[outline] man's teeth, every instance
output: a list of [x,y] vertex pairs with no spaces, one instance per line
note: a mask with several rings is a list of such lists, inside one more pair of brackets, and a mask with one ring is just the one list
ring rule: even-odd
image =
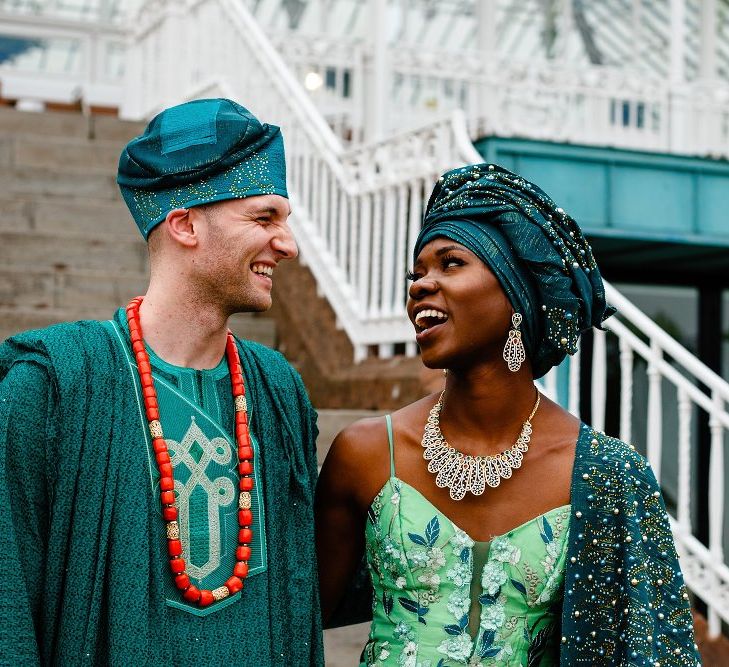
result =
[[415,320],[416,325],[423,328],[427,328],[425,320],[432,318],[444,321],[448,319],[448,315],[444,312],[432,309],[428,309],[419,312],[416,317]]
[[255,273],[268,276],[272,276],[273,271],[272,267],[266,265],[262,265],[258,264],[251,267],[251,270]]

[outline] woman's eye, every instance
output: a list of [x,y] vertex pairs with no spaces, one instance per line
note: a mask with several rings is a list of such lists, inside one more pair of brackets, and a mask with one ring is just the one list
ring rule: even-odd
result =
[[406,280],[414,282],[420,278],[420,275],[415,273],[411,271],[407,271],[406,274]]
[[443,268],[450,268],[454,266],[463,266],[464,264],[463,260],[455,257],[447,257],[447,256],[443,258]]

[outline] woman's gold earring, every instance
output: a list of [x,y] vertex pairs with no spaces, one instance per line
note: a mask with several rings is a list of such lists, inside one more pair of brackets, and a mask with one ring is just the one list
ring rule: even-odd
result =
[[522,321],[522,315],[515,312],[512,316],[512,328],[510,328],[508,336],[503,352],[503,357],[507,364],[510,371],[515,372],[519,371],[526,357],[521,332],[519,328]]

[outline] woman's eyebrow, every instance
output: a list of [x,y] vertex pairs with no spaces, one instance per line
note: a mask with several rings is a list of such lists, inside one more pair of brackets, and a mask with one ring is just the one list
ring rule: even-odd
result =
[[437,257],[439,257],[449,252],[454,251],[461,251],[465,249],[461,246],[457,245],[447,245],[449,246],[444,246],[438,249],[435,253]]

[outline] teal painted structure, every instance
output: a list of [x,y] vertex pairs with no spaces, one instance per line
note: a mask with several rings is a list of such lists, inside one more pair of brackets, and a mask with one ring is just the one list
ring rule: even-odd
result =
[[721,282],[729,285],[729,162],[709,159],[517,139],[488,137],[475,142],[475,147],[486,161],[497,163],[539,184],[556,202],[576,219],[590,238],[602,265],[620,272],[640,269],[665,268],[668,261],[671,269],[691,283],[704,278],[720,278]]

